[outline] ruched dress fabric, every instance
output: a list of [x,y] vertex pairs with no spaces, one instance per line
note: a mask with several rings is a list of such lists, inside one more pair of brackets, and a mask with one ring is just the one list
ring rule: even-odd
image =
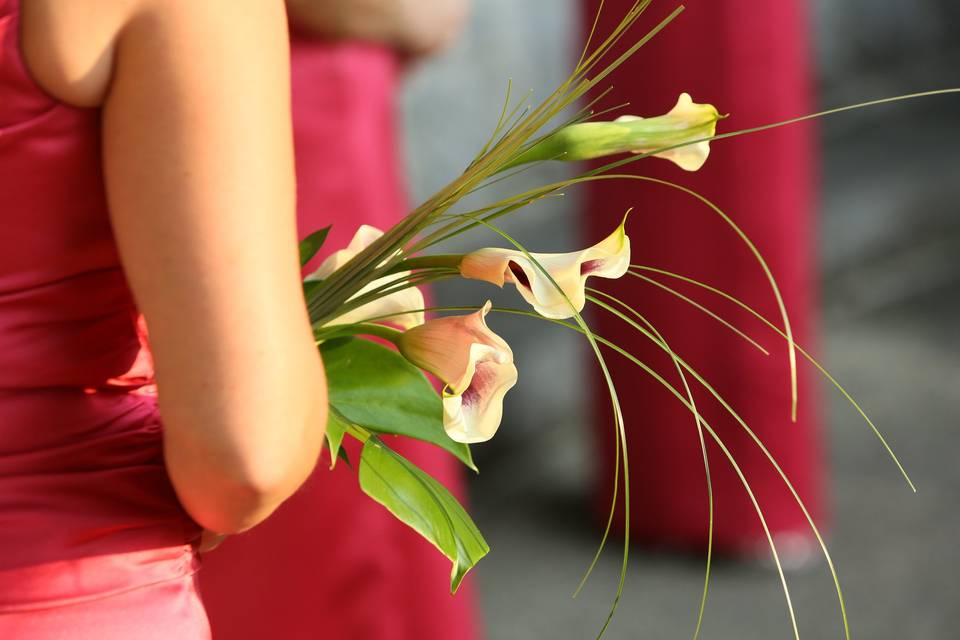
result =
[[[475,640],[477,633],[471,582],[468,578],[453,597],[449,592],[450,563],[432,546],[360,491],[356,471],[359,449],[346,442],[353,469],[341,461],[332,472],[326,454],[306,484],[265,522],[248,532],[229,538],[216,550],[204,556],[201,577],[202,592],[216,640],[258,640],[264,638],[298,640]],[[300,236],[333,224],[321,256],[345,246],[361,223],[387,229],[407,210],[401,180],[394,109],[399,69],[394,53],[384,48],[356,43],[331,43],[294,36],[292,41],[293,107],[298,193],[298,219]],[[431,445],[397,439],[390,444],[457,494],[462,494],[462,478],[457,460]],[[318,266],[319,258],[307,267],[307,273]]]
[[27,640],[96,640],[203,639],[211,636],[195,584],[197,526],[183,511],[165,472],[152,366],[143,323],[125,279],[111,231],[101,169],[100,110],[69,107],[46,94],[31,78],[20,55],[18,1],[0,0],[0,638]]

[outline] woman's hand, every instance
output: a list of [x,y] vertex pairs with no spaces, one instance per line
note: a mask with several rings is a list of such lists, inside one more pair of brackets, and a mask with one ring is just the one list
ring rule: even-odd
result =
[[451,44],[460,33],[468,15],[469,0],[287,0],[288,12],[292,23],[302,30],[320,37],[363,40],[386,44],[406,55],[418,57],[434,54]]

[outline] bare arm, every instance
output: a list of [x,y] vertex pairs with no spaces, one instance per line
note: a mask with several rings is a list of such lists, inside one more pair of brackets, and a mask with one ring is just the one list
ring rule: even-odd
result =
[[448,46],[460,32],[467,17],[468,0],[286,0],[291,21],[300,29],[319,37],[355,39],[383,43],[396,49],[402,53],[414,56],[430,55]]
[[[167,469],[184,507],[205,528],[226,533],[244,530],[264,519],[306,479],[318,457],[325,421],[326,391],[321,362],[314,344],[301,290],[296,245],[293,154],[290,116],[287,30],[282,3],[251,0],[110,0],[122,16],[112,50],[113,70],[103,101],[104,162],[111,217],[122,261],[135,297],[149,324],[157,371]],[[48,73],[50,91],[70,92],[69,74]]]

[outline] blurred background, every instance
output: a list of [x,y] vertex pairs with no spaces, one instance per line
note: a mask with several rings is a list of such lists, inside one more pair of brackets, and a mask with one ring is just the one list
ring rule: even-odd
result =
[[[831,521],[827,540],[842,580],[854,637],[883,640],[908,638],[946,640],[960,637],[960,588],[954,578],[960,566],[960,432],[960,100],[948,95],[824,118],[811,132],[821,147],[815,220],[821,338],[817,354],[885,432],[919,489],[913,495],[862,420],[835,390],[806,388],[822,397]],[[490,324],[513,345],[522,380],[507,399],[506,418],[495,441],[474,448],[482,473],[470,480],[475,518],[494,549],[475,571],[489,638],[590,639],[598,630],[613,596],[620,559],[618,540],[610,545],[587,588],[576,601],[570,598],[600,539],[592,503],[597,453],[592,437],[589,355],[575,336],[498,316]],[[476,0],[466,34],[452,51],[411,71],[402,101],[411,196],[419,202],[457,175],[496,123],[508,77],[517,95],[528,88],[538,100],[564,79],[580,51],[583,7],[575,0]],[[916,91],[960,85],[960,5],[950,0],[918,0],[908,3],[816,0],[807,5],[815,64],[815,101],[824,108]],[[692,634],[703,578],[703,555],[658,551],[635,547],[625,592],[610,638],[677,638]],[[792,636],[776,572],[762,559],[719,560],[714,566],[703,638],[770,639]],[[506,225],[519,239],[542,251],[581,249],[585,196],[573,188],[562,199],[530,208]],[[834,589],[821,559],[788,573],[801,632],[807,638],[842,637]],[[571,174],[577,168],[557,163],[536,168],[517,180],[491,188],[489,198]],[[483,294],[513,306],[516,293],[458,284],[436,291],[440,303],[460,304]],[[721,148],[742,144],[735,139],[716,143],[711,162],[722,162]],[[656,201],[630,202],[621,206],[653,207]],[[676,96],[661,97],[667,109]],[[659,38],[672,38],[670,26]]]

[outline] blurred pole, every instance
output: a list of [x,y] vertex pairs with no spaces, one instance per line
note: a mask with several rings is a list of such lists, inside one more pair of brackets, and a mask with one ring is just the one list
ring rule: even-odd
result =
[[[726,0],[694,3],[609,79],[615,90],[602,106],[631,102],[621,113],[652,115],[665,113],[684,90],[698,102],[709,102],[731,117],[720,122],[720,131],[732,131],[807,113],[812,109],[811,62],[805,8],[800,0],[765,0],[748,5]],[[606,289],[630,303],[656,325],[677,353],[704,376],[758,434],[784,469],[819,524],[824,524],[823,475],[816,379],[800,359],[798,422],[790,422],[789,370],[785,342],[745,312],[707,292],[673,281],[668,283],[710,307],[761,342],[772,353],[768,357],[691,306],[637,279],[626,277]],[[815,312],[817,301],[814,267],[815,130],[807,124],[714,143],[707,165],[694,175],[658,159],[644,159],[627,170],[683,184],[715,202],[741,226],[767,260],[785,298],[797,342],[816,353]],[[703,549],[707,534],[707,497],[702,456],[693,418],[683,406],[635,366],[612,354],[610,359],[627,425],[632,492],[631,531],[634,540],[657,546]],[[781,322],[773,294],[756,260],[738,237],[701,202],[664,186],[625,180],[591,184],[584,212],[585,233],[593,240],[608,234],[629,206],[637,207],[630,221],[634,263],[663,268],[708,282],[748,303],[777,325]],[[809,541],[809,529],[800,509],[760,451],[700,385],[691,381],[701,413],[715,427],[753,487],[771,530],[784,541]],[[741,483],[718,447],[707,439],[715,493],[715,544],[722,553],[751,553],[765,545],[762,529]],[[597,512],[605,516],[612,486],[614,441],[610,404],[598,371],[594,393],[595,430],[598,444]],[[677,372],[670,359],[622,322],[597,310],[592,327],[645,360],[683,393]],[[655,2],[628,38],[633,43],[675,7],[673,3]],[[626,0],[606,0],[598,34],[607,34],[631,4]],[[585,0],[585,29],[589,27],[600,2]]]

